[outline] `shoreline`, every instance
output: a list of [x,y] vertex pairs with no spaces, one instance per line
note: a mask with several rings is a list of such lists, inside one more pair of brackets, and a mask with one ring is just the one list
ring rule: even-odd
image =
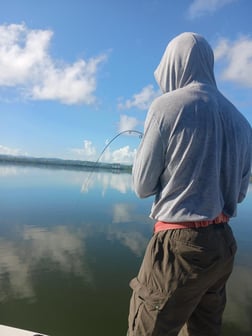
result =
[[33,157],[5,155],[0,155],[0,164],[5,164],[3,165],[10,164],[15,165],[45,167],[55,168],[85,170],[89,171],[92,170],[107,170],[116,172],[121,173],[119,172],[131,173],[132,165],[128,165],[119,163],[112,163],[98,162],[77,160],[73,160],[54,158]]

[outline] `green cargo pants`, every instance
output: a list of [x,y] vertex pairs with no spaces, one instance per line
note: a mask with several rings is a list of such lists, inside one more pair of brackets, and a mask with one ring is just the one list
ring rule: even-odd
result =
[[130,303],[128,331],[128,336],[219,336],[221,332],[222,316],[226,302],[226,294],[225,285],[232,271],[236,246],[236,242],[229,224],[214,224],[204,228],[168,230],[159,232],[153,235],[147,247],[145,254],[138,276],[131,281],[130,285],[133,291]]

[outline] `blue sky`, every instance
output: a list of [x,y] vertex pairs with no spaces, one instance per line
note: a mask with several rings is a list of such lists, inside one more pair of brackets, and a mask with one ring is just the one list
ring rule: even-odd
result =
[[[0,153],[44,157],[55,157],[73,159],[96,160],[107,143],[119,132],[131,129],[142,131],[145,118],[150,103],[160,92],[152,74],[159,62],[168,42],[177,35],[185,31],[193,31],[204,35],[214,49],[216,60],[215,73],[219,89],[234,103],[252,124],[252,29],[251,22],[252,4],[251,0],[181,0],[174,1],[164,0],[45,0],[41,1],[21,0],[1,1],[0,26]],[[103,161],[131,162],[140,140],[138,136],[124,134],[116,139],[101,157]]]

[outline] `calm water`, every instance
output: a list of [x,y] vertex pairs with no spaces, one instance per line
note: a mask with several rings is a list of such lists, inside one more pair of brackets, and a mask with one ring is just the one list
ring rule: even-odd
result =
[[[136,198],[131,185],[131,175],[96,172],[90,176],[89,172],[0,165],[0,323],[26,329],[43,332],[52,336],[109,336],[124,336],[127,328],[128,305],[130,296],[129,281],[138,271],[146,245],[152,233],[153,222],[147,218],[152,199],[140,200]],[[252,336],[252,328],[252,190],[251,185],[247,200],[239,206],[238,217],[231,221],[239,246],[235,268],[228,285],[228,303],[225,313],[223,336]]]

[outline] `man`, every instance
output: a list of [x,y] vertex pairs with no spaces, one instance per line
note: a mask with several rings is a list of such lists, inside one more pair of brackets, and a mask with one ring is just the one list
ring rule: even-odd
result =
[[194,33],[183,33],[170,42],[155,73],[155,77],[163,93],[151,104],[145,123],[144,135],[136,156],[133,168],[133,183],[137,195],[142,198],[155,195],[150,217],[156,220],[153,236],[148,245],[138,276],[131,281],[130,285],[133,290],[130,305],[128,336],[176,336],[182,328],[183,335],[198,336],[216,336],[221,334],[222,316],[226,301],[225,292],[225,284],[232,271],[236,245],[228,220],[236,214],[237,203],[241,202],[245,197],[251,173],[252,141],[252,133],[251,126],[235,107],[217,90],[213,69],[214,59],[212,48],[203,37]]

